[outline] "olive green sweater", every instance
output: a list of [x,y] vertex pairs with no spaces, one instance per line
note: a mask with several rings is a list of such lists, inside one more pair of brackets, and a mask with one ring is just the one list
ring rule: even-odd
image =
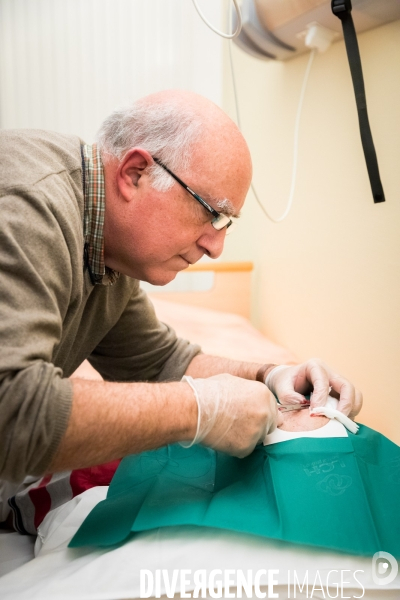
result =
[[72,386],[68,378],[86,357],[106,380],[127,381],[149,380],[154,381],[179,380],[200,348],[176,337],[174,331],[157,320],[152,305],[136,280],[122,275],[113,286],[92,285],[83,263],[83,221],[84,205],[80,148],[81,140],[77,137],[35,130],[7,130],[0,134],[0,478],[19,481],[26,475],[39,475],[45,472],[55,453],[67,426],[72,404]]

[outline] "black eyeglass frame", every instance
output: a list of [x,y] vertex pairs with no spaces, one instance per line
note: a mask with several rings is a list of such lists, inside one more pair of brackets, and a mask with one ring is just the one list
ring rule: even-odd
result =
[[[232,219],[227,215],[220,213],[214,209],[199,195],[195,192],[186,184],[173,172],[163,163],[160,159],[153,157],[153,160],[161,167],[166,171],[194,198],[210,213],[215,217],[211,223],[214,228],[219,231],[225,227],[228,229],[233,223]],[[221,228],[216,226],[221,217],[225,217],[225,219],[228,219],[228,223],[224,224]]]

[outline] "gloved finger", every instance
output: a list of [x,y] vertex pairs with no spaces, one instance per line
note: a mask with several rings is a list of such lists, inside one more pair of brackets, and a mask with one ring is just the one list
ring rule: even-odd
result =
[[330,396],[338,400],[340,399],[340,394],[337,392],[331,387],[331,389],[329,393]]
[[310,397],[310,407],[311,409],[318,406],[325,406],[330,390],[330,385],[328,369],[318,361],[314,360],[311,360],[306,363],[307,380],[312,384],[313,391]]
[[296,405],[300,404],[309,403],[303,395],[296,392],[290,387],[286,388],[281,387],[276,392],[279,399],[280,404],[285,405]]
[[352,409],[355,398],[355,389],[353,385],[345,379],[341,377],[337,376],[332,382],[332,390],[335,390],[339,395],[339,402],[337,408],[339,411],[346,415],[349,415]]
[[312,391],[312,386],[310,382],[308,371],[308,363],[305,363],[298,366],[293,382],[293,387],[296,392],[302,395],[309,395]]
[[289,367],[289,366],[282,370],[272,371],[270,376],[266,380],[267,385],[279,400],[280,404],[291,405],[307,402],[305,398],[301,393],[296,392],[294,384],[298,375],[299,366]]
[[282,414],[278,409],[277,403],[273,399],[273,405],[272,403],[270,417],[261,432],[261,436],[258,442],[259,444],[263,443],[267,435],[273,432],[276,428],[281,426],[284,422],[284,418]]
[[273,432],[276,428],[283,424],[283,418],[282,413],[278,410],[278,405],[274,398],[273,401],[270,412],[270,416],[267,423],[266,427],[264,429],[264,437],[269,434]]
[[355,393],[355,401],[353,405],[353,407],[350,413],[349,414],[350,417],[354,419],[354,418],[361,410],[363,403],[363,397],[362,393],[358,390],[356,388]]
[[339,401],[337,410],[348,416],[353,417],[359,413],[361,409],[363,400],[362,395],[350,382],[342,378],[338,378],[338,381],[333,383],[331,387],[339,393]]

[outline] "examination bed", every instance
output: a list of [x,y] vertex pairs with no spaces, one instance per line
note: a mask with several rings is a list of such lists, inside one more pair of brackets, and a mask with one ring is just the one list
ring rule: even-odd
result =
[[[48,514],[39,527],[37,538],[4,532],[0,535],[0,591],[1,600],[16,599],[99,599],[137,598],[140,594],[139,569],[166,569],[172,574],[174,569],[200,570],[225,569],[248,571],[275,569],[279,571],[279,585],[273,587],[279,598],[288,598],[287,586],[289,577],[296,575],[301,585],[308,572],[309,593],[315,583],[312,597],[297,589],[296,598],[329,598],[326,580],[329,571],[335,571],[347,581],[345,597],[361,597],[361,589],[353,576],[355,572],[365,591],[362,598],[395,600],[400,597],[400,576],[383,589],[373,580],[371,559],[272,541],[231,531],[186,526],[163,528],[137,534],[125,544],[111,549],[67,548],[69,542],[90,510],[107,495],[107,487],[96,487],[85,492]],[[159,318],[174,327],[179,335],[200,344],[207,353],[258,362],[293,363],[297,360],[290,351],[271,342],[253,328],[247,319],[250,309],[250,285],[251,265],[247,263],[236,265],[217,265],[211,290],[199,292],[169,292],[151,295]],[[80,376],[92,376],[90,365],[83,365]],[[330,595],[335,598],[335,579],[331,576]],[[200,265],[197,270],[210,270],[207,265]]]

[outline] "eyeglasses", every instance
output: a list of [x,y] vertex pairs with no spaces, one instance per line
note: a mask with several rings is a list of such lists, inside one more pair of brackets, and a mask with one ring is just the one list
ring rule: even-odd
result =
[[153,157],[153,160],[161,167],[166,171],[188,192],[211,214],[212,214],[214,218],[211,222],[212,226],[217,230],[221,230],[225,227],[228,229],[233,223],[232,219],[228,216],[223,213],[219,213],[214,209],[200,196],[189,187],[158,158]]

